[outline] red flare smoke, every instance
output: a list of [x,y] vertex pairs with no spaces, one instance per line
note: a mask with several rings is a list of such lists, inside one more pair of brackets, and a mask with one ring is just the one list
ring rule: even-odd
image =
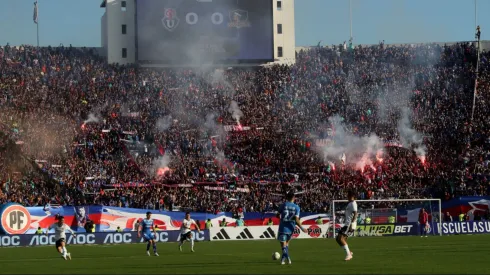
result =
[[160,177],[164,176],[167,173],[165,172],[170,172],[170,168],[168,167],[160,167],[162,168],[158,168],[157,171],[157,176]]

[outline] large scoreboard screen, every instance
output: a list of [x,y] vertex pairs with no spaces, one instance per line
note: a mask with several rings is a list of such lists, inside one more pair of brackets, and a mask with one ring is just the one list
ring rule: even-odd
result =
[[272,0],[136,0],[136,22],[137,58],[139,62],[147,62],[167,64],[194,64],[212,62],[256,61],[272,61],[274,57],[273,32],[273,10]]

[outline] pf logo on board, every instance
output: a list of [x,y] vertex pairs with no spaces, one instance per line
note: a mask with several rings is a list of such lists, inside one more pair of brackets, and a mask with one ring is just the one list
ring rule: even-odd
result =
[[22,234],[26,232],[30,227],[31,222],[31,218],[30,214],[26,208],[21,205],[13,204],[9,205],[4,205],[1,210],[1,224],[3,231],[7,234]]

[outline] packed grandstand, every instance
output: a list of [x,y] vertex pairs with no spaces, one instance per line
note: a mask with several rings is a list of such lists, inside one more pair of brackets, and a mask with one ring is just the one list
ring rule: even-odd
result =
[[[304,195],[297,198],[302,211],[324,213],[330,208],[331,200],[344,198],[347,189],[357,190],[360,199],[409,198],[440,198],[444,200],[466,195],[490,195],[490,121],[488,117],[490,81],[490,52],[481,51],[478,77],[476,73],[477,51],[474,43],[457,43],[449,46],[434,44],[392,46],[386,45],[358,46],[351,50],[341,47],[315,47],[298,51],[295,66],[278,65],[252,68],[159,69],[131,66],[109,65],[92,50],[61,47],[3,46],[0,50],[0,186],[0,203],[16,202],[26,206],[63,205],[101,205],[170,210],[177,208],[208,213],[238,210],[263,212],[277,209],[285,190],[293,186]],[[357,149],[339,145],[342,139],[357,144]],[[473,120],[472,110],[475,85],[477,95]]]

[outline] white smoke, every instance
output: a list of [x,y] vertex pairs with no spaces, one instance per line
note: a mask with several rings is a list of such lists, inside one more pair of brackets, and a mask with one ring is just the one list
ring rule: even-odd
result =
[[372,159],[377,159],[379,160],[383,153],[384,147],[384,142],[379,137],[374,134],[368,136],[360,137],[356,136],[349,131],[341,121],[340,116],[333,116],[329,120],[335,130],[332,142],[327,145],[320,148],[320,152],[324,158],[335,159],[341,158],[345,165],[349,165],[353,166],[358,170],[363,170],[366,165],[370,166],[374,169]]
[[213,114],[208,114],[206,117],[205,121],[204,126],[206,129],[212,130],[218,127],[216,123],[216,116]]
[[170,128],[172,124],[173,120],[171,115],[168,115],[162,118],[159,118],[156,123],[156,127],[158,131],[163,132]]
[[226,90],[225,95],[231,97],[233,97],[235,93],[235,89],[231,83],[226,79],[223,69],[215,69],[210,75],[210,82],[213,86],[222,85],[224,86]]
[[168,171],[170,171],[169,164],[170,166],[171,160],[170,156],[166,154],[166,155],[163,156],[153,160],[151,171],[152,174],[156,176],[162,176]]
[[87,120],[84,121],[84,124],[91,123],[98,123],[99,121],[99,120],[96,116],[96,115],[92,113],[91,112],[88,116]]
[[228,107],[228,112],[230,112],[231,113],[233,118],[238,123],[236,124],[240,125],[240,119],[243,115],[243,114],[238,105],[236,101],[231,101],[229,108]]
[[218,150],[217,155],[216,153],[215,160],[220,164],[218,165],[224,166],[228,166],[229,162],[229,161],[226,157],[224,153],[224,151]]
[[220,124],[216,123],[216,115],[214,114],[208,114],[206,117],[204,124],[204,128],[209,131],[210,131],[211,134],[216,136],[225,137],[226,133],[223,126]]
[[398,127],[397,127],[401,142],[404,147],[409,149],[413,149],[422,162],[425,162],[425,158],[427,149],[423,142],[423,135],[414,129],[413,129],[410,121],[410,117],[411,111],[407,108],[403,108],[402,112],[402,116],[398,122]]

